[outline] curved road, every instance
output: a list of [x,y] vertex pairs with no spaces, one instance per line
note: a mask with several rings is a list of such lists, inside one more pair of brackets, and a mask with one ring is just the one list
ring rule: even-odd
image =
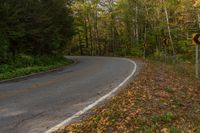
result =
[[85,107],[111,91],[112,89],[116,87],[128,77],[132,73],[136,66],[128,60],[119,58],[105,57],[67,57],[77,61],[77,63],[66,68],[62,70],[53,72],[50,73],[32,77],[15,82],[1,83],[0,86],[0,132],[5,133],[37,133],[44,132]]

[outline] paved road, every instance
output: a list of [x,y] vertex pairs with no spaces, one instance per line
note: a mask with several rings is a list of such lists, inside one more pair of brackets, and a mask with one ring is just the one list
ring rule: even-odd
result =
[[135,66],[133,64],[126,60],[118,58],[104,57],[67,57],[77,61],[76,64],[59,71],[53,72],[35,77],[33,77],[16,82],[2,83],[0,85],[0,133],[38,133],[43,132],[59,123],[68,117],[72,115],[82,109],[110,91],[117,86],[127,77],[128,77],[133,70]]

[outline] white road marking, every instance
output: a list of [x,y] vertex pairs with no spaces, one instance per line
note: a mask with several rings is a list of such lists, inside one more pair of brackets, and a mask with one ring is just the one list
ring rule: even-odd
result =
[[59,124],[46,131],[45,133],[51,133],[56,131],[70,123],[70,122],[76,118],[80,117],[82,115],[88,111],[93,108],[101,102],[113,95],[116,91],[122,87],[127,81],[131,79],[131,78],[135,73],[137,69],[137,64],[133,61],[129,59],[124,59],[122,60],[126,60],[130,62],[135,66],[131,74],[121,83],[115,88],[110,92],[99,99],[93,103],[89,105],[82,110],[81,110],[75,114],[65,120]]

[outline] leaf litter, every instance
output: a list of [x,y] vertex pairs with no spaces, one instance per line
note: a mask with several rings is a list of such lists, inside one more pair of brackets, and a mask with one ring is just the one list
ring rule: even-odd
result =
[[[168,65],[163,63],[152,61],[146,61],[142,69],[139,74],[130,84],[127,88],[120,91],[116,96],[112,97],[109,101],[102,105],[91,111],[91,115],[87,117],[80,121],[70,124],[56,132],[60,133],[136,133],[144,133],[180,133],[184,132],[191,133],[200,133],[200,80],[194,79],[192,72],[194,71],[192,65],[184,64],[172,65]],[[189,72],[192,75],[188,75]]]

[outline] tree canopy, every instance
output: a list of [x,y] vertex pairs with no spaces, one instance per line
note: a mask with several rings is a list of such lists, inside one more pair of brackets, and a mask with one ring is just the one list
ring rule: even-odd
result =
[[0,24],[0,61],[10,58],[17,55],[19,53],[23,53],[27,54],[38,55],[51,54],[58,53],[64,49],[66,45],[66,43],[70,41],[73,34],[73,22],[72,11],[70,7],[71,2],[67,0],[47,0],[49,1],[41,0],[22,0],[18,1],[14,0],[0,0],[0,17],[1,15]]
[[191,47],[191,34],[200,31],[200,19],[199,0],[116,0],[50,0],[46,1],[42,0],[22,0],[18,1],[12,0],[1,0],[0,3],[0,57],[0,61],[15,56],[19,53],[22,53],[35,55],[54,54],[62,53],[64,51],[68,54],[95,55],[137,56],[167,58],[175,57],[178,58],[192,58],[193,51],[193,47]]
[[191,45],[192,33],[200,32],[200,19],[199,0],[136,0],[77,0],[72,7],[75,12],[75,22],[77,34],[74,36],[71,48],[72,52],[77,51],[82,54],[97,55],[119,55],[123,56],[128,55],[144,57],[149,56],[164,57],[168,58],[172,57],[183,58],[193,58],[193,47],[189,46]]

